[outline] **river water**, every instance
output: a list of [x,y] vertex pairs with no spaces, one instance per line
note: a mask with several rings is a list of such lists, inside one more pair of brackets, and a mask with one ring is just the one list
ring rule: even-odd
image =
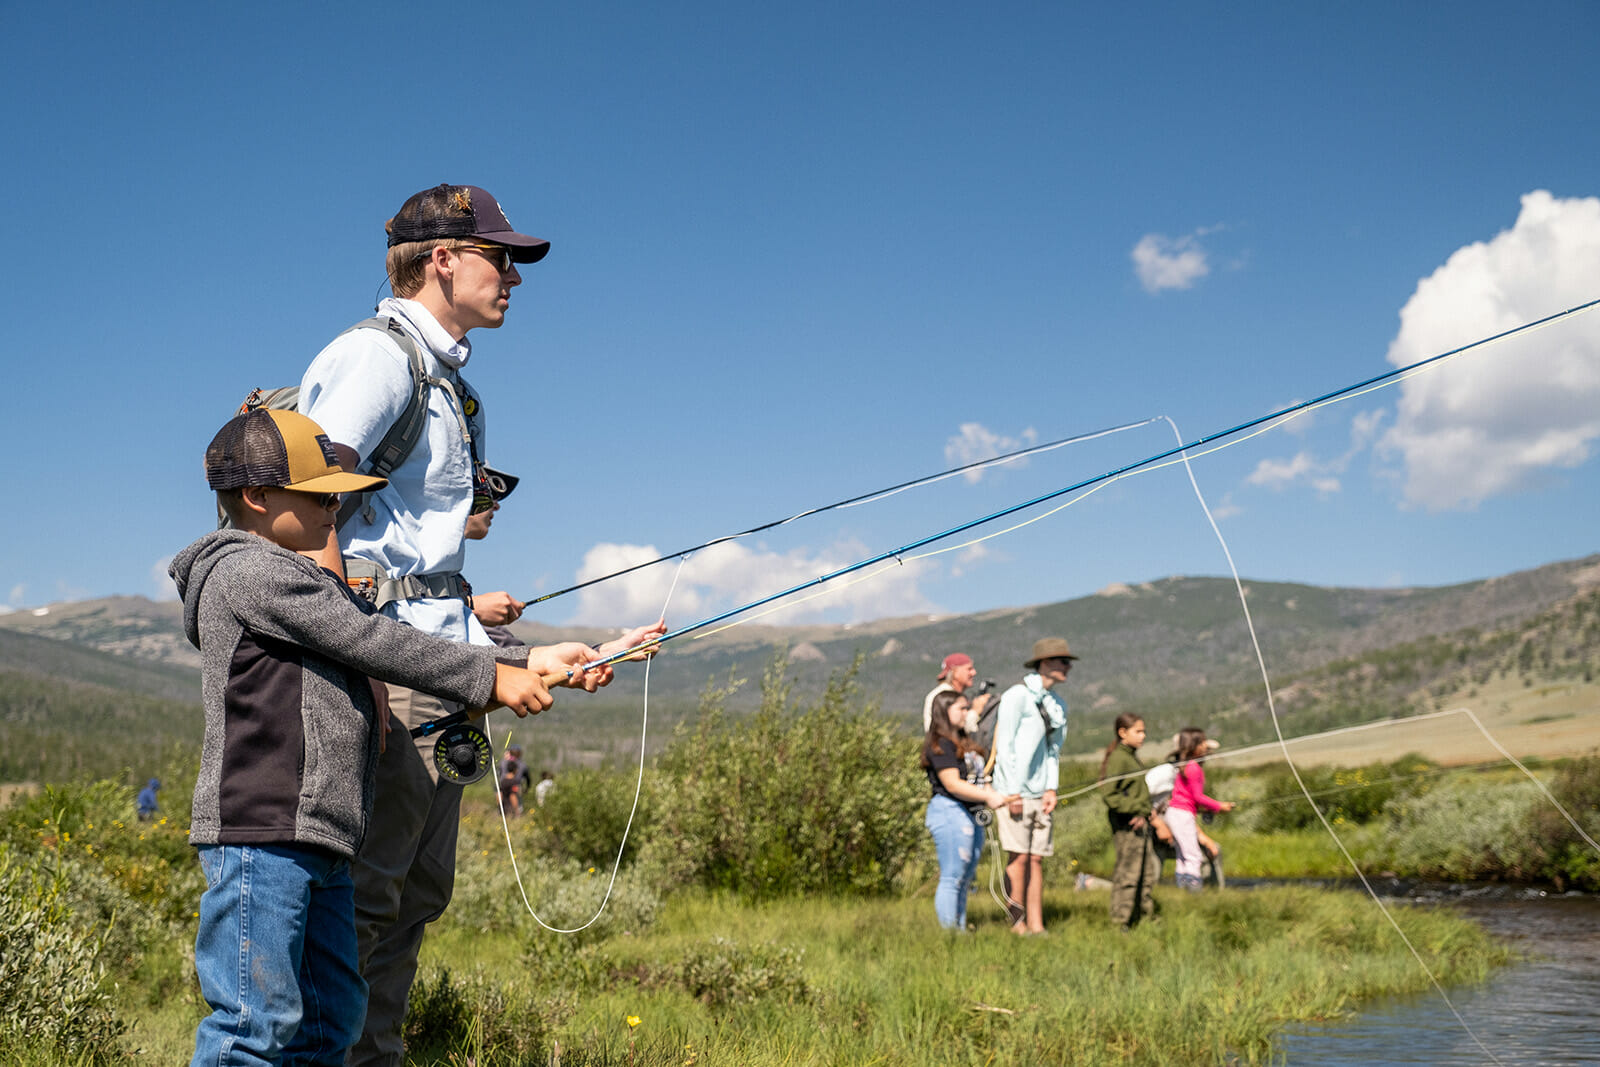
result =
[[1428,906],[1454,907],[1474,918],[1523,958],[1494,973],[1481,987],[1446,987],[1450,1001],[1473,1034],[1469,1034],[1436,991],[1366,1002],[1355,1017],[1334,1023],[1295,1026],[1284,1031],[1276,1047],[1286,1063],[1298,1067],[1384,1067],[1419,1064],[1438,1065],[1600,1065],[1600,899],[1592,895],[1546,893],[1529,888],[1397,887],[1397,896]]

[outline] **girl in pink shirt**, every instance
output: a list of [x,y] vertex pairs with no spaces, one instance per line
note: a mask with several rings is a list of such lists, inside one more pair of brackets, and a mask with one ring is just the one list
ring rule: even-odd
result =
[[1218,801],[1205,794],[1205,774],[1199,759],[1213,748],[1202,730],[1190,726],[1178,734],[1177,754],[1178,768],[1166,817],[1173,835],[1173,843],[1177,852],[1176,879],[1178,887],[1197,892],[1202,888],[1201,872],[1203,856],[1198,839],[1197,812],[1201,810],[1211,812],[1232,811],[1234,803]]

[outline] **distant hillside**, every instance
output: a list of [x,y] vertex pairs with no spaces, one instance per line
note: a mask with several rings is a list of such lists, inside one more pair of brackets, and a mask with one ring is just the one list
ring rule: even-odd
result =
[[0,630],[0,723],[4,724],[6,744],[0,750],[0,782],[55,781],[88,774],[140,782],[166,765],[180,747],[198,748],[202,727],[197,671],[160,663],[148,663],[64,641]]
[[[154,630],[141,640],[126,632],[139,630],[143,624],[112,622],[108,605],[124,603],[121,599],[70,606],[86,610],[72,612],[73,622],[61,629],[33,626],[11,627],[17,615],[0,616],[0,670],[22,672],[42,678],[100,685],[114,692],[134,693],[183,702],[199,702],[199,664],[197,652],[190,663],[173,656],[167,651],[175,632],[185,648],[194,652],[178,631]],[[154,606],[145,600],[132,603]]]
[[[729,707],[752,707],[763,668],[782,649],[799,694],[819,691],[825,678],[863,655],[859,689],[888,715],[912,723],[947,651],[973,654],[981,674],[1005,686],[1021,676],[1021,663],[1037,636],[1064,635],[1082,657],[1066,689],[1075,722],[1068,749],[1082,752],[1103,743],[1101,726],[1121,710],[1133,710],[1151,720],[1152,735],[1190,720],[1226,724],[1241,740],[1265,730],[1259,675],[1233,583],[1229,579],[1174,577],[1132,586],[1114,584],[1096,595],[1060,603],[941,618],[882,620],[862,626],[740,627],[706,639],[674,641],[651,667],[651,748],[666,738],[672,722],[692,714],[706,684],[748,679]],[[1250,610],[1284,709],[1308,722],[1382,716],[1418,703],[1417,691],[1448,684],[1466,692],[1465,670],[1485,671],[1488,658],[1525,645],[1529,626],[1552,632],[1577,624],[1580,635],[1556,641],[1563,648],[1584,649],[1583,623],[1562,622],[1559,609],[1600,588],[1600,555],[1447,588],[1333,589],[1288,583],[1246,582]],[[179,605],[114,597],[0,616],[0,668],[24,672],[36,681],[65,679],[191,704],[198,698],[197,655],[182,636]],[[595,696],[560,694],[556,708],[515,730],[536,761],[596,760],[638,751],[643,666],[627,663],[612,686]],[[615,635],[603,630],[525,625],[516,631],[532,644],[573,637],[595,643]],[[1436,666],[1393,674],[1394,663],[1439,660]],[[1551,673],[1535,651],[1534,673]]]
[[0,630],[34,635],[108,652],[135,661],[167,664],[197,672],[200,666],[199,652],[188,643],[182,631],[182,606],[176,602],[159,602],[140,597],[114,597],[95,600],[52,604],[45,608],[0,615]]

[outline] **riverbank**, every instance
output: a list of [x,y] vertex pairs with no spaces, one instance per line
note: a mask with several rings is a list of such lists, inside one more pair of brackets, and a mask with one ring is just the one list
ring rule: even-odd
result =
[[[1600,999],[1600,897],[1590,894],[1549,894],[1529,886],[1405,886],[1411,898],[1436,902],[1477,922],[1517,956],[1483,983],[1449,991],[1449,1004],[1435,992],[1383,997],[1361,1004],[1355,1017],[1333,1023],[1287,1026],[1277,1042],[1286,1063],[1313,1063],[1326,1067],[1398,1067],[1425,1061],[1435,1067],[1472,1067],[1490,1061],[1485,1050],[1502,1063],[1534,1063],[1558,1067],[1600,1064],[1600,1032],[1593,1026],[1594,1006]],[[1380,892],[1401,886],[1378,886]]]

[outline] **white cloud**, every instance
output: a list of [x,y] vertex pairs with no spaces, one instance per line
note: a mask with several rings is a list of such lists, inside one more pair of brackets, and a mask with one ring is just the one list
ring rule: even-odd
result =
[[1311,474],[1316,467],[1316,463],[1309,453],[1302,451],[1289,460],[1267,459],[1261,460],[1254,471],[1247,478],[1248,484],[1276,490],[1286,488]]
[[[1600,432],[1600,315],[1593,312],[1461,357],[1403,383],[1396,424],[1381,440],[1382,453],[1403,458],[1405,500],[1434,510],[1473,506],[1486,498],[1535,486],[1555,471],[1585,463]],[[1401,327],[1388,352],[1389,362],[1400,367],[1593,299],[1600,274],[1600,197],[1560,199],[1543,190],[1524,195],[1515,225],[1490,240],[1462,247],[1419,285],[1401,312]]]
[[1388,413],[1382,409],[1375,409],[1371,411],[1358,413],[1352,418],[1351,429],[1351,456],[1363,449],[1375,440]]
[[[1018,439],[999,434],[975,422],[961,423],[958,434],[948,439],[944,451],[946,461],[953,467],[959,467],[1030,447],[1037,442],[1038,432],[1031,427],[1024,430]],[[980,468],[963,473],[963,478],[970,483],[978,483],[990,468]],[[1020,468],[1028,463],[1027,457],[1007,462],[1007,467]]]
[[150,596],[157,601],[176,601],[178,597],[177,590],[174,582],[167,572],[173,557],[169,555],[160,558],[152,564],[149,573],[152,591]]
[[1208,227],[1176,238],[1154,233],[1144,235],[1130,253],[1139,280],[1146,292],[1155,293],[1165,289],[1188,289],[1211,271],[1206,249],[1200,244],[1200,239],[1221,227]]
[[18,609],[25,605],[27,587],[25,583],[20,583],[12,587],[8,595],[6,603],[8,608],[12,610]]
[[[814,554],[802,548],[781,554],[731,541],[695,553],[677,575],[677,562],[667,562],[581,590],[572,622],[586,625],[633,626],[658,618],[665,604],[669,622],[675,629],[812,580],[855,563],[870,554],[858,544],[842,544]],[[771,605],[786,605],[766,622],[785,625],[831,617],[852,621],[929,611],[934,605],[918,590],[919,579],[934,572],[930,561],[918,560],[898,565],[891,559]],[[656,557],[655,547],[600,543],[587,552],[576,580],[589,580]]]
[[991,553],[987,544],[983,542],[978,542],[967,546],[955,554],[950,565],[950,577],[955,578],[963,577],[967,572],[968,567],[981,563],[991,558]]
[[1220,502],[1210,506],[1211,517],[1215,520],[1220,522],[1233,517],[1243,512],[1243,508],[1235,503],[1231,493],[1226,493]]
[[[1287,416],[1273,424],[1273,429],[1277,429],[1296,437],[1305,437],[1318,421],[1314,410],[1303,410]],[[1303,399],[1298,398],[1286,404],[1278,405],[1281,410],[1303,403]]]
[[1318,460],[1310,451],[1302,450],[1289,459],[1263,459],[1246,479],[1247,484],[1275,491],[1282,491],[1302,482],[1320,493],[1330,494],[1342,491],[1341,475],[1347,470],[1352,460],[1371,444],[1378,432],[1385,417],[1382,409],[1358,413],[1351,418],[1349,447],[1340,455],[1330,460]]

